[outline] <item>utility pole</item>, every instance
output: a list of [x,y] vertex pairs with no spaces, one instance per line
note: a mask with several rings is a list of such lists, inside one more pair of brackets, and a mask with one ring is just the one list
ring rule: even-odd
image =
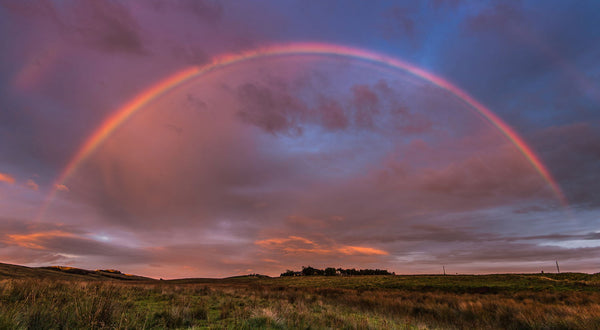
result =
[[559,265],[557,259],[556,262],[557,273],[560,273]]
[[444,277],[446,274],[445,270],[445,266],[443,264],[443,273]]

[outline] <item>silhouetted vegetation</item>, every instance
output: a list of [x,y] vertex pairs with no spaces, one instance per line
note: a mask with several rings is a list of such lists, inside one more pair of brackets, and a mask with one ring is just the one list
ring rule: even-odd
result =
[[325,276],[346,276],[369,275],[395,275],[386,270],[376,269],[361,269],[357,270],[354,268],[350,269],[346,269],[329,267],[325,269],[320,269],[314,268],[310,266],[303,266],[301,271],[285,270],[287,271],[283,273],[279,276],[314,276],[318,275]]

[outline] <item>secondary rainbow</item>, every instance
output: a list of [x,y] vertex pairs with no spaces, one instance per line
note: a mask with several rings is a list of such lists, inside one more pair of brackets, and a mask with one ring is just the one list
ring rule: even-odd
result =
[[226,66],[259,58],[290,55],[312,55],[335,56],[350,58],[373,62],[408,72],[449,92],[464,102],[480,116],[497,128],[524,156],[541,176],[550,186],[561,203],[566,206],[567,201],[561,189],[548,170],[529,146],[515,131],[490,110],[471,96],[466,92],[444,79],[407,62],[375,52],[340,45],[316,43],[291,43],[224,55],[216,57],[208,64],[186,68],[153,85],[136,96],[115,111],[94,130],[71,159],[55,182],[37,218],[42,215],[54,196],[59,185],[63,184],[82,162],[120,126],[129,118],[146,105],[173,89],[194,78]]

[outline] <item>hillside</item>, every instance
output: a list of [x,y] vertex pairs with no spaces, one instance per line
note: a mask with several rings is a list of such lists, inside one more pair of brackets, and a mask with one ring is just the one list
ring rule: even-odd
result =
[[552,274],[423,275],[292,276],[270,277],[254,274],[220,279],[188,278],[161,281],[122,273],[115,270],[89,270],[58,266],[34,268],[0,263],[0,329],[39,328],[153,329],[158,328],[258,328],[267,329],[296,328],[359,328],[438,329],[600,329],[600,274],[566,273]]
[[[259,276],[243,276],[221,279],[136,280],[122,281],[130,276],[111,271],[91,271],[61,267],[31,268],[0,263],[0,329],[42,328],[103,329],[239,328],[244,329],[320,328],[380,329],[600,329],[600,276],[595,274],[562,273],[558,274],[426,275],[324,276],[303,276],[270,278]],[[59,280],[39,280],[40,276]]]
[[147,277],[125,274],[115,270],[88,270],[77,268],[60,266],[38,267],[30,267],[0,263],[0,279],[25,279],[30,278],[66,280],[90,280],[105,281],[109,280],[132,281],[156,281]]

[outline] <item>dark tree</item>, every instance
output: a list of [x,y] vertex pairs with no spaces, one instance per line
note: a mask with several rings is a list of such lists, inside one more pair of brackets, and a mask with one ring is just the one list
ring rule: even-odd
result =
[[336,269],[331,267],[327,267],[329,268],[326,268],[324,272],[325,276],[335,276],[336,274]]
[[337,268],[329,267],[324,270],[311,267],[312,266],[303,266],[301,272],[295,272],[291,270],[287,270],[286,272],[281,274],[281,276],[299,276],[297,275],[308,276],[320,275],[331,276],[340,275],[344,276],[361,275],[395,275],[395,273],[391,273],[386,270],[380,269],[360,269],[358,270],[354,268],[350,269]]
[[303,266],[302,270],[302,274],[305,276],[309,276],[318,275],[317,271],[318,270],[310,266],[305,267]]
[[285,270],[287,271],[283,273],[279,276],[294,276],[295,274],[296,273],[292,270]]

